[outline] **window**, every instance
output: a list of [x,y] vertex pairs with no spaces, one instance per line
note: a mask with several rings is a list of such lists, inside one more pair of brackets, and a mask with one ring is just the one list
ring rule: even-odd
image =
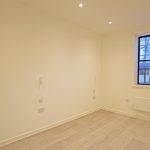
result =
[[142,36],[138,37],[138,72],[137,83],[141,85],[150,85],[150,35],[145,35],[147,36]]

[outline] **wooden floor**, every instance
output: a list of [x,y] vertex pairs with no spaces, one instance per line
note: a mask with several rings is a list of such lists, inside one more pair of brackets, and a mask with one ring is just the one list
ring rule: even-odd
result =
[[9,145],[0,149],[1,150],[150,150],[150,122],[131,118],[113,113],[108,112],[104,111],[99,111],[81,118],[44,132],[23,140],[17,142]]

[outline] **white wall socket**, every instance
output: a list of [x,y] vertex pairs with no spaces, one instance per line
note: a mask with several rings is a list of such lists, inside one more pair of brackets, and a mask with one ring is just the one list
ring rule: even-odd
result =
[[43,82],[44,76],[42,75],[40,75],[38,79],[39,90],[42,86],[43,84]]
[[127,104],[130,100],[128,98],[124,100],[127,102]]
[[39,108],[38,111],[38,113],[43,113],[45,110],[45,108]]
[[93,96],[92,99],[95,100],[96,98],[96,96]]
[[44,99],[43,98],[39,98],[38,102],[41,103],[43,103]]

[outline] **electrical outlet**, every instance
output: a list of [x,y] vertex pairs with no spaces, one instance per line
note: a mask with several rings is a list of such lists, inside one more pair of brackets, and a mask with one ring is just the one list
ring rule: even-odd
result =
[[38,85],[40,90],[42,88],[44,76],[42,75],[40,75],[38,81]]
[[43,98],[41,98],[37,101],[40,103],[43,103],[44,99],[43,101]]
[[38,111],[38,113],[43,113],[45,110],[45,108],[39,108]]
[[93,96],[92,99],[95,100],[96,98],[96,96]]
[[127,102],[127,104],[130,100],[128,98],[124,100]]
[[96,82],[97,78],[95,74],[94,79],[95,83]]
[[95,88],[93,91],[93,94],[97,93],[96,92]]

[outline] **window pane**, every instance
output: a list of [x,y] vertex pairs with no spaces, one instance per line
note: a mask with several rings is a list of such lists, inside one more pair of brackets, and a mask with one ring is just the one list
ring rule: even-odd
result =
[[139,47],[140,53],[139,51],[140,55],[140,60],[150,60],[150,36],[145,36],[147,37],[141,37],[139,43],[140,41],[139,45],[140,43]]
[[148,62],[140,62],[139,65],[139,83],[142,84],[150,84],[150,61],[146,61]]

